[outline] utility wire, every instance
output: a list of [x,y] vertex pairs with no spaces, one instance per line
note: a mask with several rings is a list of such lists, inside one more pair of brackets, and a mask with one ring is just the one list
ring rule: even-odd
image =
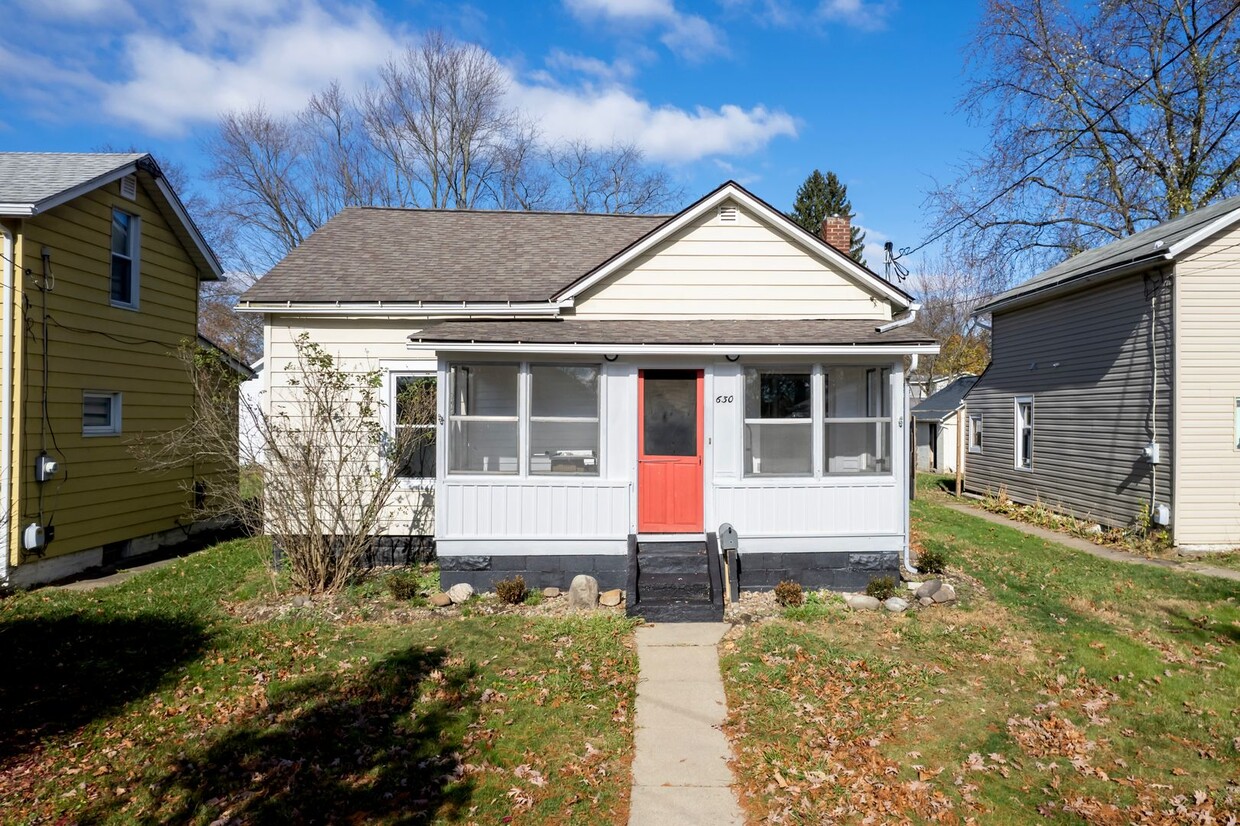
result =
[[1151,82],[1165,69],[1178,60],[1202,39],[1207,36],[1240,9],[1239,1],[1225,13],[1199,33],[1191,38],[1182,49],[1155,69],[1151,75],[1130,90],[1117,101],[1060,145],[1034,168],[981,205],[949,226],[937,232],[913,248],[900,251],[900,257],[916,252],[954,231],[962,225],[972,220],[985,210],[1029,180],[1050,162],[1056,158]]

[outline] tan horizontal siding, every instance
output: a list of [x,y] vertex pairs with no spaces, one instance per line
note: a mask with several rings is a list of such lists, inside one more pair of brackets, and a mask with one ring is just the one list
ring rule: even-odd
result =
[[1240,229],[1233,228],[1196,248],[1177,265],[1177,297],[1179,326],[1178,403],[1177,434],[1178,445],[1176,537],[1181,544],[1240,546],[1240,453],[1235,446],[1234,420],[1236,399],[1240,397]]
[[[55,522],[56,536],[47,554],[55,556],[175,528],[187,516],[193,467],[158,475],[141,471],[132,446],[137,435],[159,433],[184,425],[193,399],[190,377],[173,353],[182,342],[195,340],[198,274],[189,255],[141,185],[137,200],[123,199],[113,183],[22,223],[24,263],[41,279],[41,248],[51,250],[53,289],[43,294],[27,280],[22,366],[18,374],[22,382],[23,444],[18,463],[21,524],[38,519],[38,485],[31,480],[41,440],[63,467],[56,479],[43,485],[43,520]],[[140,217],[139,290],[137,311],[110,305],[111,210],[113,206]],[[85,390],[122,393],[122,434],[115,436],[82,435],[82,395]],[[74,329],[48,324],[48,423],[42,435],[42,316],[44,299],[51,319]]]
[[[1157,440],[1161,443],[1162,461],[1156,471],[1141,455],[1153,435],[1149,423],[1153,363],[1150,348],[1150,308],[1141,276],[1116,281],[1038,305],[994,316],[991,365],[966,398],[967,413],[983,416],[983,452],[966,454],[967,489],[981,493],[1005,490],[1014,501],[1029,503],[1039,500],[1057,508],[1110,525],[1126,526],[1152,501],[1170,502],[1172,459],[1172,290],[1168,286],[1159,295],[1157,343],[1159,382]],[[1015,469],[1014,398],[1034,396],[1033,470]],[[1156,472],[1157,493],[1151,487]]]
[[722,224],[713,212],[580,296],[575,311],[577,316],[599,318],[856,318],[891,319],[891,307],[843,271],[815,258],[741,208],[735,224]]

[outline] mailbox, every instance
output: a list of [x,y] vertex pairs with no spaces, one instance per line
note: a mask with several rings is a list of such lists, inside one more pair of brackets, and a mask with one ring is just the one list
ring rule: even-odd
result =
[[733,551],[738,551],[738,536],[733,526],[729,523],[724,523],[719,526],[718,533],[719,547],[722,552]]

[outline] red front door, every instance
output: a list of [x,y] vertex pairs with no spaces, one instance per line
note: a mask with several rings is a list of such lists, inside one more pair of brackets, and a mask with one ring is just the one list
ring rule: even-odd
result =
[[703,372],[699,370],[658,370],[639,371],[638,533],[689,533],[703,531]]

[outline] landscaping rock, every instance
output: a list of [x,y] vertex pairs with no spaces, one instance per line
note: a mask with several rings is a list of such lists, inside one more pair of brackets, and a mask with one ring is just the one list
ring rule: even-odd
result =
[[909,603],[902,598],[893,596],[885,601],[883,605],[888,611],[897,613],[905,611],[909,607]]
[[851,594],[844,597],[845,603],[849,607],[858,610],[877,610],[880,606],[880,602],[877,598],[862,594]]
[[596,607],[598,599],[598,582],[594,577],[586,575],[577,575],[572,581],[568,594],[569,608],[573,610],[592,610]]
[[910,581],[905,583],[907,588],[911,592],[915,592],[922,586],[923,582],[919,581]]
[[940,588],[935,591],[931,598],[937,604],[948,604],[956,601],[956,594],[953,587],[950,584],[942,583]]
[[925,607],[933,606],[934,600],[929,597],[923,597],[918,599],[919,604]]
[[453,604],[453,599],[446,593],[440,592],[431,595],[428,600],[432,606],[439,607],[447,607]]
[[613,589],[600,593],[599,598],[599,604],[606,607],[615,607],[620,605],[623,599],[623,592],[619,589]]
[[472,597],[475,593],[473,587],[467,583],[457,583],[449,588],[447,592],[448,596],[454,604],[462,604]]
[[943,587],[941,580],[933,579],[924,583],[915,591],[915,595],[918,599],[925,598],[933,598],[934,594]]
[[311,603],[310,599],[305,596],[299,595],[292,598],[292,605],[295,607],[302,607],[310,605]]
[[545,587],[542,592],[544,597],[549,598],[556,598],[562,595],[561,589],[557,587]]

